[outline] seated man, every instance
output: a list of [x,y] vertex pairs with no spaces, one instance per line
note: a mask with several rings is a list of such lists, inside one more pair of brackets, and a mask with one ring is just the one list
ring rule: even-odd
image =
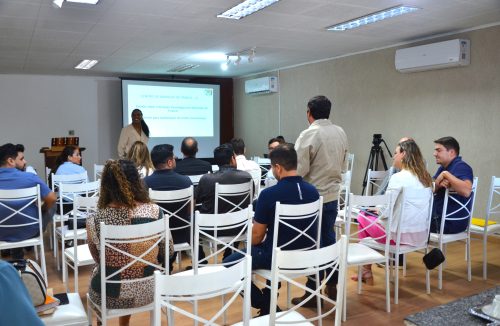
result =
[[[472,191],[473,171],[471,167],[466,163],[462,159],[459,155],[460,148],[457,140],[452,137],[443,137],[434,141],[435,145],[434,154],[436,161],[440,166],[433,178],[435,179],[435,190],[433,208],[433,219],[431,223],[431,232],[436,233],[440,232],[440,228],[446,189],[457,193],[453,197],[463,204],[468,201]],[[468,219],[450,220],[445,223],[443,234],[453,234],[465,231],[469,223]],[[451,217],[462,217],[467,213],[464,209],[460,209],[460,205],[453,200],[449,200],[446,209],[446,213],[455,212]],[[470,209],[472,202],[466,206]]]
[[[269,157],[270,152],[275,148],[280,145],[285,143],[284,139],[277,137],[275,138],[271,138],[268,142],[268,153],[266,157]],[[266,174],[264,182],[265,187],[276,185],[277,181],[272,172],[270,169],[270,165],[269,170]]]
[[[253,226],[251,254],[252,258],[252,269],[271,269],[274,222],[276,202],[284,204],[304,204],[313,202],[319,199],[319,194],[314,186],[304,181],[297,173],[297,154],[292,144],[282,144],[270,152],[271,166],[272,171],[278,181],[277,185],[264,189],[261,193],[257,202]],[[260,309],[260,315],[269,314],[270,296],[270,291],[267,287],[261,290],[252,283],[251,301],[253,307]],[[299,234],[291,228],[280,228],[278,246],[288,242]],[[290,250],[305,248],[311,245],[310,240],[304,237],[300,237],[283,249]],[[225,263],[236,261],[242,257],[240,253],[235,253],[224,259]],[[307,219],[293,226],[302,229],[311,223]],[[308,234],[315,238],[317,228],[310,228],[314,234]]]
[[[173,151],[174,147],[169,144],[163,144],[154,146],[151,152],[151,159],[155,169],[153,174],[144,178],[144,182],[148,188],[161,191],[178,190],[189,188],[192,184],[191,180],[186,176],[180,175],[174,171],[176,164]],[[171,231],[174,244],[190,242],[189,228]],[[175,213],[184,203],[176,203],[168,204],[164,203],[159,205],[170,211]],[[191,219],[189,205],[186,205],[185,209],[177,214],[180,217],[191,223]],[[171,228],[179,227],[185,224],[177,218],[171,218],[169,222]],[[174,254],[170,259],[170,270],[171,272],[178,252],[174,252]]]
[[247,160],[244,154],[245,154],[246,148],[243,139],[239,138],[234,138],[232,139],[231,140],[231,145],[233,148],[234,153],[236,157],[235,157],[238,171],[239,170],[248,171],[256,170],[254,171],[260,171],[260,168],[256,161],[251,160]]
[[[42,208],[42,212],[50,212],[42,215],[42,225],[44,230],[51,219],[55,209],[56,196],[42,180],[37,176],[31,173],[20,171],[17,167],[22,166],[25,162],[23,152],[18,152],[18,148],[14,145],[10,143],[0,146],[0,189],[10,190],[15,189],[29,188],[40,184],[41,199],[45,202]],[[38,225],[34,224],[18,228],[0,228],[0,241],[15,242],[25,240],[39,235],[39,229]],[[3,224],[19,224],[32,221],[20,214],[19,213]],[[23,248],[11,249],[12,259],[22,259],[24,256]],[[36,216],[38,210],[34,202],[22,212],[31,216]],[[11,212],[4,207],[0,207],[0,218],[3,218]],[[24,200],[18,204],[18,209],[25,205]]]
[[210,163],[206,161],[196,158],[196,154],[198,151],[198,144],[195,138],[191,137],[187,137],[183,139],[181,146],[181,151],[185,157],[183,159],[178,161],[175,170],[178,173],[184,175],[200,175],[212,172],[212,167]]
[[[219,167],[219,171],[202,176],[196,189],[195,193],[195,197],[197,205],[201,205],[198,210],[202,213],[214,213],[215,195],[215,184],[239,184],[248,182],[252,180],[251,176],[248,172],[242,171],[236,169],[236,161],[232,147],[228,144],[224,144],[214,149],[214,160]],[[234,206],[224,201],[219,201],[219,211],[216,213],[222,213],[229,212]],[[235,195],[233,202],[238,203],[243,199]],[[242,205],[239,206],[242,208],[246,208],[250,202],[250,198]]]

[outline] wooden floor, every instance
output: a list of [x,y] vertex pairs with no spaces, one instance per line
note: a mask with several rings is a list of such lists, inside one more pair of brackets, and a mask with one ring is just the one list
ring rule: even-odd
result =
[[[361,325],[367,323],[371,326],[380,325],[402,325],[405,316],[463,297],[475,294],[500,284],[500,239],[490,239],[488,246],[489,258],[487,282],[482,279],[482,241],[476,239],[472,243],[472,282],[467,282],[466,277],[466,263],[464,259],[464,243],[450,244],[447,250],[447,261],[446,268],[443,274],[443,290],[437,290],[437,271],[431,272],[431,294],[427,295],[425,291],[425,268],[421,260],[422,254],[410,254],[407,259],[408,263],[407,276],[400,275],[399,304],[395,305],[391,296],[391,314],[385,311],[384,269],[374,266],[375,280],[375,286],[364,285],[362,294],[358,295],[356,291],[356,283],[348,280],[347,307],[347,321],[344,325]],[[47,247],[46,252],[49,281],[49,287],[53,288],[54,293],[65,292],[65,288],[62,282],[61,273],[57,271],[51,251]],[[88,286],[91,266],[80,268],[79,285],[79,293],[85,306],[86,302],[85,296]],[[200,316],[220,308],[220,300],[213,300],[200,304]],[[228,318],[228,325],[241,320],[241,302],[232,306]],[[132,315],[131,324],[144,326],[149,324],[149,313]],[[279,305],[285,307],[286,288],[282,287]],[[192,325],[187,319],[178,318],[175,325]],[[70,273],[70,292],[74,292],[72,271]],[[303,314],[310,314],[314,312],[309,309],[303,309]],[[118,325],[117,320],[111,320],[109,325]],[[190,261],[184,259],[183,266],[190,265]],[[348,275],[356,273],[353,268]],[[295,291],[293,296],[302,295]],[[252,315],[257,315],[254,309]],[[333,320],[333,316],[327,320]]]

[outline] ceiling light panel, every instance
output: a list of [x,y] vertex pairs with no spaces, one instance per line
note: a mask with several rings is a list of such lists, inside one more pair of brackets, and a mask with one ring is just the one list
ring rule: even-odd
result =
[[90,69],[98,63],[98,60],[84,59],[86,60],[82,60],[78,65],[73,68],[77,69],[81,69],[86,70]]
[[244,17],[254,13],[271,5],[279,1],[280,0],[247,0],[216,16],[219,18],[236,19],[240,19]]
[[94,5],[98,3],[100,1],[98,0],[66,0],[66,2],[80,3],[87,4],[92,4]]
[[410,13],[411,13],[421,9],[419,8],[401,5],[399,6],[393,7],[376,12],[354,19],[338,24],[325,28],[330,31],[344,31],[356,28],[373,23],[387,19]]

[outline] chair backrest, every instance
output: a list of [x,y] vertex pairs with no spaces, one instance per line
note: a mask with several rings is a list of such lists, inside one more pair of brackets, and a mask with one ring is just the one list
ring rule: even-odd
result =
[[102,176],[103,168],[104,170],[104,165],[94,164],[94,181],[95,181],[99,180]]
[[215,183],[215,197],[214,212],[219,213],[232,212],[240,210],[247,207],[252,202],[253,198],[253,180],[244,183],[236,184],[223,184]]
[[485,226],[485,232],[487,231],[488,223],[492,216],[500,215],[500,178],[498,177],[492,176],[491,180],[490,189],[487,205],[486,211]]
[[[95,196],[76,196],[73,200],[73,209],[72,213],[74,231],[77,227],[77,220],[84,220],[88,218],[92,214],[96,212],[99,199],[97,195]],[[74,233],[75,239],[76,242],[77,233]]]
[[[334,244],[326,247],[304,251],[287,251],[276,248],[273,256],[276,257],[272,266],[271,295],[271,300],[269,321],[269,325],[286,324],[293,324],[294,322],[302,322],[301,325],[307,322],[319,321],[321,326],[321,319],[335,311],[335,325],[340,325],[343,303],[344,281],[339,282],[337,292],[337,300],[333,300],[321,293],[321,289],[333,276],[337,270],[339,274],[339,280],[345,280],[347,249],[347,240],[345,234]],[[305,291],[311,299],[315,297],[328,303],[329,309],[323,312],[320,304],[318,308],[317,314],[310,318],[294,320],[294,314],[302,305],[297,305],[284,312],[277,314],[276,311],[278,292],[278,281],[285,281]],[[316,288],[312,289],[308,288],[304,283],[296,278],[306,275],[316,275]],[[320,284],[318,274],[323,271],[325,274]]]
[[352,175],[352,174],[351,170],[341,174],[342,179],[342,183],[341,183],[339,192],[338,201],[338,209],[344,209],[347,204],[348,198],[350,191]]
[[260,191],[261,181],[261,171],[260,169],[258,170],[248,170],[247,172],[251,175],[254,182],[254,198],[255,198],[259,195]]
[[188,188],[178,190],[162,191],[158,191],[150,189],[149,190],[150,199],[159,205],[163,212],[165,217],[169,218],[169,227],[175,244],[181,242],[175,239],[177,238],[188,238],[189,243],[192,244],[193,236],[193,223],[192,223],[194,211],[194,203],[193,192],[194,186]]
[[[47,275],[44,252],[43,242],[42,219],[41,207],[42,207],[40,190],[40,186],[38,184],[37,186],[29,188],[9,190],[0,190],[0,229],[5,237],[9,230],[13,234],[18,232],[19,228],[29,226],[33,226],[37,225],[39,242],[41,250],[41,254],[42,268],[45,280],[47,280]],[[3,248],[10,248],[10,245],[15,248],[15,242],[5,242]],[[23,219],[19,219],[19,217],[24,217]]]
[[393,221],[391,225],[391,238],[395,241],[397,246],[400,245],[402,233],[412,233],[416,239],[417,235],[421,235],[422,241],[420,244],[415,244],[415,246],[419,246],[426,247],[429,238],[430,226],[432,216],[433,196],[431,187],[420,189],[404,188],[400,194],[401,199],[400,200],[401,204],[400,207],[395,207],[393,211]]
[[[469,232],[470,227],[470,223],[474,207],[477,190],[478,177],[474,177],[472,185],[472,190],[471,194],[467,200],[463,203],[458,199],[456,197],[456,193],[450,192],[448,188],[446,191],[443,206],[440,229],[440,234],[443,234],[446,221],[455,221],[468,220],[468,225],[465,231]],[[457,209],[450,211],[448,209],[449,203],[453,203],[453,205],[456,205]]]
[[271,162],[269,158],[266,158],[255,156],[253,159],[259,166],[261,170],[261,181],[264,181],[268,172],[272,169],[270,169],[271,165]]
[[[80,183],[59,183],[59,197],[58,199],[59,211],[61,215],[68,215],[72,210],[65,210],[63,205],[68,205],[73,203],[75,197],[79,196],[88,197],[97,197],[99,193],[100,187],[100,180],[97,181]],[[64,219],[60,219],[61,227],[64,222]]]
[[205,174],[200,174],[202,175],[188,175],[189,178],[194,186],[197,186],[198,185],[201,178]]
[[49,177],[51,173],[51,168],[47,167],[45,167],[45,179],[47,186],[49,183]]
[[[146,223],[129,225],[107,225],[103,222],[100,223],[100,239],[99,243],[100,255],[101,311],[101,315],[103,319],[107,319],[106,316],[106,293],[108,288],[114,288],[124,286],[131,287],[140,282],[154,279],[153,271],[156,269],[165,272],[165,268],[158,264],[147,259],[151,252],[163,242],[165,244],[164,248],[168,248],[169,239],[168,224],[168,218],[161,219]],[[122,279],[120,276],[130,267],[135,264],[150,267],[150,274]],[[122,257],[123,265],[107,271],[106,260],[110,255],[114,259],[118,259]],[[168,249],[165,249],[164,254],[165,260],[168,260]]]
[[[390,239],[390,226],[392,222],[392,214],[394,199],[398,192],[391,191],[383,195],[365,196],[355,195],[350,193],[349,198],[348,209],[345,215],[346,223],[346,233],[348,243],[354,243],[361,242],[360,234],[366,233],[368,229],[374,228],[380,235],[372,237],[373,240],[385,242],[385,253],[387,257],[389,251]],[[357,229],[353,230],[351,228],[353,217],[356,217],[358,224]],[[378,218],[384,218],[384,225],[378,223]],[[370,234],[374,234],[374,232],[370,232]]]
[[57,175],[53,173],[51,175],[51,183],[52,189],[53,191],[57,191],[57,189],[61,183],[70,184],[83,183],[88,182],[88,176],[87,172],[85,172],[80,174],[64,175]]
[[354,162],[354,154],[352,153],[347,153],[347,171],[350,171],[352,173]]
[[212,165],[212,171],[213,173],[217,171],[219,171],[219,166],[217,165]]
[[[252,228],[252,205],[249,205],[247,208],[233,212],[213,214],[203,214],[196,210],[195,214],[194,247],[194,257],[197,259],[193,259],[193,270],[197,273],[198,265],[210,262],[211,259],[217,256],[228,248],[234,252],[238,252],[244,255],[250,255]],[[207,242],[211,242],[221,247],[211,253],[200,261],[197,261],[199,250],[200,240],[200,236],[204,238]],[[244,252],[236,246],[237,242],[241,240],[244,236],[246,243],[246,252]]]
[[364,195],[370,195],[376,192],[379,188],[382,182],[387,176],[389,174],[389,170],[383,171],[374,171],[370,169],[368,169],[367,174],[367,184]]
[[[248,325],[250,317],[250,295],[251,273],[251,255],[246,255],[242,261],[230,267],[207,273],[188,275],[165,275],[156,270],[155,275],[154,326],[161,325],[161,306],[171,309],[204,325],[217,325],[216,321],[223,315],[238,298],[239,294],[244,297],[244,302],[242,307],[243,319],[243,325]],[[204,313],[198,313],[194,314],[190,311],[183,309],[183,306],[175,305],[176,302],[196,302],[200,303],[207,299],[230,294],[230,298],[226,297],[222,308],[208,317],[204,317]]]

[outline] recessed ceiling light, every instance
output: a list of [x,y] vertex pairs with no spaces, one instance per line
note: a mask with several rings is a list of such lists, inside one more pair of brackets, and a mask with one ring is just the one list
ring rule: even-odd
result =
[[77,3],[88,4],[92,4],[94,5],[98,3],[100,1],[98,0],[53,0],[53,5],[59,8],[61,8],[64,1],[68,2]]
[[219,18],[236,19],[240,19],[264,8],[279,1],[280,0],[246,0],[241,3],[216,16]]
[[78,65],[73,68],[78,69],[82,69],[86,70],[90,69],[98,63],[98,60],[94,60],[86,59],[84,60],[82,60]]
[[352,29],[356,28],[383,20],[414,12],[421,9],[419,8],[401,5],[392,7],[357,18],[338,24],[325,28],[330,31],[343,31]]

